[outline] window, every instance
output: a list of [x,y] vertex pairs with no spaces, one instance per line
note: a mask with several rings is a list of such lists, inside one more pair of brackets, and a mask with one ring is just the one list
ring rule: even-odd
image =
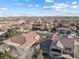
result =
[[66,51],[71,51],[71,48],[65,48]]
[[53,49],[52,47],[51,51],[57,52],[60,53],[62,52],[58,49]]

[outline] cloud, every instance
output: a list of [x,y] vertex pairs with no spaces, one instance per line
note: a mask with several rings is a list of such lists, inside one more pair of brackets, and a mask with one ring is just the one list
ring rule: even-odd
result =
[[24,5],[24,3],[13,3],[16,5],[20,6]]
[[63,9],[61,8],[65,9],[63,8],[68,8],[68,5],[64,3],[56,3],[52,6],[45,6],[42,8],[46,8],[53,9],[51,8],[58,9]]
[[0,14],[4,12],[0,10]]
[[8,9],[9,8],[0,8],[0,16],[5,16],[14,15],[16,13],[14,12],[13,11]]
[[72,4],[76,4],[76,1],[73,1]]
[[68,6],[68,5],[64,3],[56,3],[52,6],[45,6],[42,8],[49,10],[51,10],[57,12],[62,13],[64,13],[62,14],[67,13],[68,9],[67,10]]
[[0,8],[0,16],[32,16],[32,14],[22,13],[18,13],[13,10],[11,10],[7,8]]
[[22,13],[20,13],[15,15],[19,16],[32,16],[32,14]]
[[5,13],[9,11],[7,8],[0,8],[0,14]]
[[6,8],[0,8],[0,10],[5,11],[9,10]]
[[57,8],[67,8],[69,6],[67,4],[63,3],[55,3],[54,7]]
[[70,15],[79,16],[79,12],[73,11],[75,12],[70,13],[72,14]]
[[26,0],[24,1],[28,1],[30,0]]
[[32,4],[29,4],[28,7],[32,7]]
[[78,8],[78,5],[73,5],[72,8]]
[[53,11],[59,13],[67,15],[79,15],[79,13],[78,8],[79,10],[78,4],[75,3],[77,2],[73,2],[71,5],[64,3],[55,3],[54,5],[50,6],[45,6],[43,7],[45,11],[46,10]]
[[11,0],[16,2],[20,0]]
[[45,0],[45,2],[54,2],[54,0]]
[[50,8],[52,8],[52,6],[44,6],[43,8],[45,9]]
[[38,3],[36,6],[37,7],[39,7]]

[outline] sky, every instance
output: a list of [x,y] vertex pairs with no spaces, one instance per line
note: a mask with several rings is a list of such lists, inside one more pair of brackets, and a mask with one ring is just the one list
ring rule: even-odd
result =
[[79,16],[79,0],[0,0],[0,16]]

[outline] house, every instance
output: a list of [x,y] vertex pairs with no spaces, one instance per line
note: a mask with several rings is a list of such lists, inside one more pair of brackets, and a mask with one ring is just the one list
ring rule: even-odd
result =
[[61,59],[61,55],[63,54],[63,51],[60,47],[52,45],[50,47],[50,57],[54,59],[59,59],[60,58]]
[[[54,43],[51,37],[51,36],[44,38],[42,38],[39,43],[40,44],[40,48],[42,51],[44,58],[48,59],[47,58],[49,59],[50,58],[57,58],[55,57],[60,58],[60,56],[61,56],[63,52],[62,48],[56,45],[55,42]],[[48,57],[46,57],[46,56],[47,56]]]
[[[53,40],[53,44],[61,48],[65,51],[64,52],[72,54],[74,53],[74,38],[70,38],[64,35],[59,36],[58,35],[54,36],[55,37],[51,40]],[[54,44],[54,43],[55,43],[56,44]]]
[[74,40],[74,57],[78,59],[79,59],[79,40]]
[[[51,47],[50,47],[50,52],[52,50],[51,55],[57,54],[56,55],[61,55],[62,56],[64,53],[67,53],[72,55],[74,55],[74,38],[70,38],[64,35],[60,35],[59,36],[55,34],[53,35],[54,36],[54,38],[52,36],[53,44],[51,45]],[[54,35],[56,35],[55,37]],[[63,53],[64,52],[64,53]]]
[[64,37],[60,37],[60,42],[61,42],[63,46],[63,50],[65,53],[74,54],[74,38],[72,39],[73,38]]
[[[15,48],[16,48],[17,53],[15,53],[19,56],[18,57],[14,56],[15,54],[13,54],[14,59],[15,58],[22,59],[26,59],[27,57],[27,59],[31,58],[33,53],[34,53],[33,50],[34,52],[34,47],[36,46],[34,46],[36,42],[40,39],[40,36],[35,32],[27,32],[29,33],[24,32],[24,33],[19,34],[15,36],[4,41],[4,43],[12,46]],[[14,53],[14,51],[12,52]]]

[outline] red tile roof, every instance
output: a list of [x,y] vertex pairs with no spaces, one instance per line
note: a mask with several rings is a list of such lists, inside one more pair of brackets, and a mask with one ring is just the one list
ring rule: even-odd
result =
[[31,32],[27,33],[22,33],[18,35],[11,38],[11,42],[17,43],[21,45],[25,43],[26,43],[27,46],[33,43],[36,39],[35,38],[38,34],[35,33],[37,32]]
[[11,38],[11,41],[15,43],[17,43],[21,45],[25,43],[26,42],[25,37],[20,36],[22,35],[18,35],[16,36]]

